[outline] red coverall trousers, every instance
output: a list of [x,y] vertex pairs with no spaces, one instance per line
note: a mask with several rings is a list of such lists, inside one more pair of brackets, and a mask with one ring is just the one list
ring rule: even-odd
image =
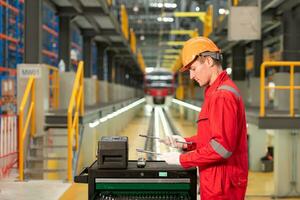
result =
[[199,116],[198,125],[198,131],[197,135],[185,139],[194,143],[188,146],[187,152],[180,155],[180,162],[183,168],[195,167],[199,167],[200,181],[200,192],[201,200],[240,200],[244,199],[247,185],[248,170],[247,137],[246,122],[244,105],[238,89],[226,73],[222,72],[212,84],[205,89],[205,99]]

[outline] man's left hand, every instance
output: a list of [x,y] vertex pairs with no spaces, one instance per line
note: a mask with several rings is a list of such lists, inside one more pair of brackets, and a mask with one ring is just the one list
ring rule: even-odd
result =
[[180,153],[176,152],[166,152],[168,153],[164,153],[160,155],[160,157],[163,161],[164,159],[166,163],[170,165],[176,165],[181,166],[180,161]]

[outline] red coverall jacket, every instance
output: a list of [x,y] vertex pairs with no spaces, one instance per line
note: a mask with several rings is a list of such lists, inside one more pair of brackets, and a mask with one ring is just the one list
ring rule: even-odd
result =
[[199,114],[198,127],[198,131],[197,135],[185,139],[194,143],[188,146],[187,153],[181,154],[180,158],[180,162],[183,168],[195,167],[199,167],[200,181],[200,192],[201,200],[240,200],[244,199],[247,185],[248,170],[247,137],[245,111],[242,99],[236,86],[224,70],[217,78],[212,85],[208,86],[205,91],[205,99]]

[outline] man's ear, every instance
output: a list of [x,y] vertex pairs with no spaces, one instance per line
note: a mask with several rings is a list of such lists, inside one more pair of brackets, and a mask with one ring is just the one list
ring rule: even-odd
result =
[[210,66],[208,67],[213,67],[214,66],[214,62],[212,58],[209,56],[208,56],[206,60],[208,65]]

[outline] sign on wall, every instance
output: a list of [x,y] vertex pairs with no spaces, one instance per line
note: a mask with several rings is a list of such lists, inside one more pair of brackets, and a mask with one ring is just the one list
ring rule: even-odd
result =
[[30,76],[34,76],[36,78],[41,78],[41,68],[39,67],[23,67],[21,68],[20,69],[20,77],[23,78],[29,78]]

